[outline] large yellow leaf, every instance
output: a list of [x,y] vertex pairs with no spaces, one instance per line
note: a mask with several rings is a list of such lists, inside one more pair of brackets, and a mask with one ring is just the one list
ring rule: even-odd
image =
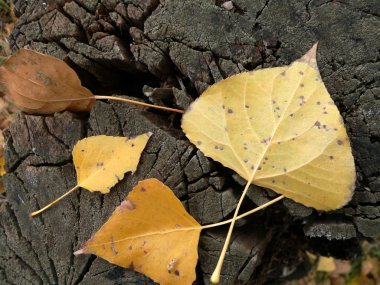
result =
[[170,189],[156,179],[147,179],[139,183],[113,213],[111,217],[93,237],[85,243],[82,249],[78,250],[75,254],[92,253],[114,264],[143,273],[162,285],[191,285],[195,279],[195,269],[198,257],[197,250],[201,227],[186,211],[183,206]]
[[[95,97],[88,89],[82,86],[80,80],[73,69],[60,59],[30,50],[25,49],[21,49],[14,55],[10,56],[0,68],[0,78],[1,82],[5,87],[5,94],[10,97],[17,107],[26,112],[37,114],[49,114],[65,110],[76,111],[89,111],[95,102]],[[82,100],[87,98],[89,100]]]
[[75,146],[72,153],[77,175],[77,185],[91,191],[99,191],[103,193],[108,193],[117,182],[123,178],[125,172],[136,170],[142,152],[146,145],[151,133],[147,133],[133,138],[107,136],[103,135],[90,137],[80,140]]
[[108,136],[102,135],[89,137],[81,140],[75,145],[72,152],[74,164],[77,175],[77,185],[55,200],[41,209],[30,214],[30,216],[34,216],[44,211],[75,190],[82,187],[92,192],[97,191],[104,193],[109,193],[111,188],[120,180],[123,178],[125,173],[130,171],[134,172],[138,165],[141,154],[147,143],[152,133],[146,133],[133,138]]
[[332,210],[343,206],[351,199],[355,182],[355,169],[349,140],[339,112],[320,77],[316,62],[316,44],[307,54],[289,66],[270,68],[239,74],[218,82],[205,91],[190,107],[183,117],[182,128],[187,136],[203,153],[235,171],[248,181],[271,189],[302,204],[321,210]]

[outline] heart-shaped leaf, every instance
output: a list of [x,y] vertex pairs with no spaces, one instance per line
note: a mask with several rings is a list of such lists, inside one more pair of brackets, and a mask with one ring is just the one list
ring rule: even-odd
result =
[[156,179],[148,179],[141,182],[129,193],[127,197],[113,213],[109,219],[95,235],[84,244],[83,248],[74,253],[77,255],[87,253],[95,254],[111,263],[143,273],[159,283],[164,285],[174,285],[178,284],[191,285],[196,277],[195,272],[198,256],[197,250],[201,227],[196,220],[187,213],[182,204],[169,188]]
[[307,206],[313,207],[319,210],[332,210],[342,207],[351,199],[355,182],[355,169],[349,140],[340,114],[321,79],[316,62],[316,44],[307,54],[289,66],[270,68],[238,74],[214,84],[200,96],[183,116],[182,127],[187,137],[206,155],[234,170],[249,182],[269,188]]

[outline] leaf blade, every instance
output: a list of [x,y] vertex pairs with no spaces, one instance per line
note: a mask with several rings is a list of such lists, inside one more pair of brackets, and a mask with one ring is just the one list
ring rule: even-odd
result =
[[197,251],[198,243],[201,227],[185,210],[182,204],[175,196],[170,189],[156,179],[147,179],[139,183],[128,195],[121,205],[117,207],[111,217],[93,237],[85,243],[83,248],[76,254],[89,253],[95,254],[114,264],[143,273],[161,284],[191,284],[195,279],[195,268],[198,256]]
[[[14,55],[10,56],[0,68],[0,78],[5,88],[6,94],[10,97],[17,107],[23,111],[35,114],[49,114],[65,110],[77,112],[89,111],[94,104],[95,100],[94,95],[86,88],[82,86],[78,76],[67,64],[60,59],[30,50],[25,49],[21,49]],[[82,99],[84,100],[73,101],[71,99]]]
[[[349,140],[340,115],[320,77],[315,58],[316,45],[305,56],[286,67],[265,69],[236,75],[221,81],[208,89],[190,107],[183,117],[182,127],[187,137],[206,155],[220,162],[225,166],[234,170],[247,181],[254,174],[252,183],[269,188],[307,206],[322,210],[329,210],[341,207],[351,198],[355,179],[355,170]],[[326,183],[312,176],[314,172],[309,170],[305,172],[303,168],[309,165],[316,167],[322,165],[330,171],[329,175],[338,178],[339,183]],[[322,182],[324,188],[317,186]],[[294,176],[298,179],[296,183]]]
[[99,191],[102,193],[108,193],[115,184],[122,179],[125,173],[129,171],[136,171],[140,158],[142,152],[152,134],[146,133],[132,138],[107,136],[103,135],[90,137],[81,140],[75,145],[72,153],[77,175],[78,185],[92,192]]

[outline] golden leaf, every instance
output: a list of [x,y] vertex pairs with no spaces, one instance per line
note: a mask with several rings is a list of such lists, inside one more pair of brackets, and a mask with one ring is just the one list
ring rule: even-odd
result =
[[143,273],[162,285],[191,285],[196,278],[195,269],[198,257],[197,250],[201,228],[200,224],[186,212],[182,204],[168,187],[156,179],[148,179],[141,182],[132,190],[121,204],[113,213],[110,218],[94,236],[84,244],[83,248],[74,253],[77,255],[87,253],[95,254],[111,263]]
[[238,74],[214,84],[197,99],[183,116],[182,127],[187,137],[206,155],[232,169],[248,181],[260,186],[266,187],[307,206],[313,207],[319,210],[332,210],[342,207],[352,198],[355,182],[355,169],[349,140],[339,112],[320,77],[316,62],[316,44],[307,54],[289,66],[270,68]]
[[[94,95],[86,88],[82,86],[80,80],[74,71],[63,61],[57,58],[30,50],[24,49],[20,49],[16,54],[9,57],[0,68],[0,78],[1,82],[5,87],[4,93],[11,98],[15,105],[23,111],[35,114],[49,114],[65,110],[76,111],[90,111],[95,101]],[[86,98],[90,98],[87,100],[82,100]]]
[[77,175],[78,186],[86,189],[90,191],[99,191],[102,193],[108,193],[117,182],[123,178],[125,172],[136,170],[142,152],[146,145],[151,133],[147,133],[133,138],[107,136],[103,135],[90,137],[80,140],[75,146],[72,153]]
[[42,212],[78,188],[82,187],[92,192],[97,191],[104,193],[109,193],[110,189],[120,180],[123,178],[125,173],[129,171],[135,171],[139,162],[141,154],[147,143],[152,133],[146,133],[132,138],[107,136],[103,135],[88,137],[79,141],[74,147],[72,152],[74,164],[77,175],[77,185],[60,197],[41,209],[32,213],[31,216],[34,216]]

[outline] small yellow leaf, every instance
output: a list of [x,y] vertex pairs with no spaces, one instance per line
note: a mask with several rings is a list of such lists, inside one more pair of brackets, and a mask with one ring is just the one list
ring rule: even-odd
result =
[[[65,110],[76,111],[90,111],[95,101],[95,97],[88,89],[82,86],[80,80],[73,69],[60,59],[30,50],[24,49],[20,49],[17,53],[9,57],[0,68],[0,79],[5,88],[6,97],[10,97],[16,106],[23,111],[35,114],[49,114]],[[87,98],[89,100],[81,100]]]
[[269,188],[302,204],[321,210],[332,210],[342,207],[352,198],[355,182],[355,169],[349,140],[339,112],[321,79],[316,62],[316,44],[305,56],[288,66],[264,69],[239,74],[216,83],[203,93],[190,107],[183,117],[182,127],[187,137],[206,155],[234,170],[241,176],[254,184]]
[[336,270],[336,266],[335,263],[334,258],[330,257],[320,256],[318,261],[317,270],[318,271],[332,272],[332,271]]
[[0,176],[2,176],[6,173],[5,168],[5,160],[3,155],[1,155],[0,158]]
[[90,137],[80,140],[75,146],[72,153],[77,176],[77,185],[90,191],[99,191],[102,193],[108,193],[113,186],[124,177],[124,174],[129,171],[135,171],[139,162],[141,154],[146,145],[151,133],[147,133],[133,138],[107,136],[103,135]]
[[168,187],[156,179],[148,179],[141,182],[132,190],[121,204],[113,213],[111,217],[93,237],[85,243],[82,249],[78,250],[75,254],[92,253],[114,264],[140,272],[146,275],[162,285],[191,285],[196,278],[195,269],[198,257],[197,250],[201,227],[199,223],[187,213],[182,204]]
[[32,217],[44,211],[80,187],[87,189],[91,192],[98,191],[102,193],[109,193],[111,188],[120,180],[123,178],[125,173],[129,171],[135,171],[139,162],[141,154],[147,143],[152,133],[146,133],[133,138],[121,137],[115,137],[102,135],[89,137],[81,140],[75,145],[72,152],[74,164],[77,175],[77,185],[58,198],[42,208],[31,213],[30,216]]

